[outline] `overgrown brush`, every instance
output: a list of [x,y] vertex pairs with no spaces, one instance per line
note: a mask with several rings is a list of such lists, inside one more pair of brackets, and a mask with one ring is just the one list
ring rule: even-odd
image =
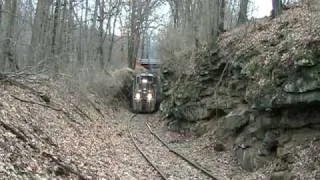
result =
[[185,38],[185,36],[179,35],[178,31],[173,29],[169,29],[167,33],[162,35],[160,38],[159,54],[161,55],[161,59],[164,67],[168,68],[173,71],[175,76],[178,78],[185,75],[190,75],[194,73],[195,59],[194,57],[196,50],[192,39],[191,41],[190,38]]
[[[136,73],[144,71],[144,69],[139,69],[139,68],[135,71],[132,69],[126,67],[120,68],[110,68],[104,71],[101,70],[96,66],[92,64],[85,67],[86,68],[75,65],[69,65],[69,67],[65,67],[65,73],[59,73],[62,77],[57,81],[63,81],[63,88],[59,90],[63,92],[73,92],[82,96],[87,96],[90,94],[92,94],[98,98],[103,103],[108,106],[117,107],[121,106],[127,108],[128,108],[129,104],[129,100],[133,78]],[[84,97],[78,97],[82,99]]]
[[126,106],[127,104],[130,93],[132,78],[134,74],[134,70],[127,68],[121,68],[123,69],[116,70],[112,72],[111,72],[109,76],[107,76],[102,73],[100,73],[96,74],[96,78],[91,82],[90,83],[87,88],[92,92],[94,92],[98,97],[103,98],[103,99],[107,104],[111,104],[117,106],[121,105],[122,106]]

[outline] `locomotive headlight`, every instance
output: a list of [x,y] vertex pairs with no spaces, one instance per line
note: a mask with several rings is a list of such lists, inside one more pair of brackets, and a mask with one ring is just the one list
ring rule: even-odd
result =
[[149,101],[153,99],[151,98],[153,98],[151,93],[148,93],[147,96],[147,100]]
[[142,79],[142,83],[147,83],[149,81],[146,79]]
[[136,93],[135,95],[135,99],[139,100],[141,97],[140,93]]

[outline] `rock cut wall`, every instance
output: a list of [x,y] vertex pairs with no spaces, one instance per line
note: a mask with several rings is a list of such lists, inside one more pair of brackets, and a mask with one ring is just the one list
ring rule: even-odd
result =
[[[227,32],[220,36],[218,49],[214,50],[205,48],[195,50],[194,73],[178,75],[168,61],[162,68],[164,99],[161,105],[161,112],[169,119],[179,122],[198,122],[203,120],[218,119],[219,129],[216,133],[224,137],[232,136],[236,137],[236,144],[242,147],[237,150],[237,155],[244,168],[250,171],[260,167],[268,160],[263,158],[269,156],[272,151],[276,151],[277,155],[281,155],[279,146],[280,139],[298,129],[312,128],[309,132],[318,131],[320,126],[320,25],[320,17],[318,11],[312,11],[305,5],[298,5],[284,11],[280,18],[272,19],[266,18],[258,22],[251,22],[230,32]],[[313,136],[319,136],[316,132]]]

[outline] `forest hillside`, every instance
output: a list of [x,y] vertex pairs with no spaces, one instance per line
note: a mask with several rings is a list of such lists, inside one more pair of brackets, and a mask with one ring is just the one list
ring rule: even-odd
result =
[[[164,99],[161,106],[161,113],[171,120],[169,124],[172,128],[187,131],[191,131],[198,134],[215,137],[225,143],[231,143],[230,148],[233,149],[238,162],[245,169],[249,171],[255,171],[264,166],[271,160],[276,160],[280,167],[274,167],[274,171],[291,172],[301,175],[302,179],[319,179],[319,157],[316,152],[319,151],[320,125],[319,117],[320,89],[320,21],[319,11],[315,11],[306,4],[300,3],[285,9],[279,17],[273,18],[269,17],[253,20],[233,30],[223,33],[219,38],[217,46],[212,49],[205,44],[200,47],[181,53],[178,57],[168,53],[164,58],[166,62],[162,70],[162,76],[164,80]],[[179,58],[189,63],[180,64]]]
[[[0,179],[177,179],[262,180],[320,179],[320,10],[319,0],[269,0],[273,9],[270,16],[262,18],[248,18],[250,1],[246,0],[90,0],[75,1],[71,0],[38,1],[24,0],[0,0],[0,172]],[[133,95],[132,86],[134,76],[138,73],[148,71],[137,60],[160,58],[162,63],[160,71],[162,98],[158,113],[136,114],[131,111],[132,99]],[[158,10],[166,6],[168,11],[161,15]]]

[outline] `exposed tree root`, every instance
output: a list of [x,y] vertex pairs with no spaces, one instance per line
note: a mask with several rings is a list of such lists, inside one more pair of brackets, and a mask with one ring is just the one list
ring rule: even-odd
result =
[[86,118],[92,122],[93,122],[93,119],[79,107],[80,106],[75,105],[74,106],[80,115],[84,116]]
[[37,102],[28,100],[22,99],[16,96],[12,95],[9,96],[14,97],[12,98],[16,99],[22,102],[33,104],[39,105],[44,107],[49,108],[56,111],[61,112],[73,122],[78,124],[81,125],[80,123],[75,120],[71,117],[70,113],[69,113],[63,109],[62,108],[58,108],[51,106],[50,105]]
[[[22,117],[23,119],[26,124],[30,126],[33,131],[35,137],[39,139],[39,140],[48,144],[55,147],[56,148],[58,148],[58,145],[48,136],[38,127],[29,122],[23,115]],[[41,137],[41,135],[43,135],[46,137]]]
[[59,112],[63,111],[63,109],[54,107],[46,104],[43,104],[41,103],[28,100],[22,99],[14,95],[9,95],[15,99],[19,100],[19,101],[27,103],[34,104],[49,108],[56,111],[61,111]]
[[91,105],[98,113],[99,115],[100,113],[101,117],[105,118],[104,117],[104,116],[101,110],[96,106],[94,102],[92,102],[88,97],[87,99],[88,101]]
[[34,89],[20,82],[18,82],[18,81],[11,78],[6,78],[5,81],[9,82],[9,83],[22,89],[24,89],[28,90],[34,95],[38,97],[44,101],[44,102],[49,103],[50,101],[50,97],[44,93],[42,92],[37,91]]
[[60,159],[55,157],[51,154],[46,152],[42,152],[41,155],[50,159],[62,168],[60,171],[63,171],[59,173],[63,174],[68,175],[68,173],[71,173],[75,175],[81,180],[85,180],[90,179],[86,177],[79,172],[80,171],[75,170],[71,167],[65,163]]
[[28,142],[28,141],[24,134],[20,132],[10,125],[0,120],[0,122],[1,126],[2,126],[7,130],[11,132],[13,134],[19,139],[24,142]]

